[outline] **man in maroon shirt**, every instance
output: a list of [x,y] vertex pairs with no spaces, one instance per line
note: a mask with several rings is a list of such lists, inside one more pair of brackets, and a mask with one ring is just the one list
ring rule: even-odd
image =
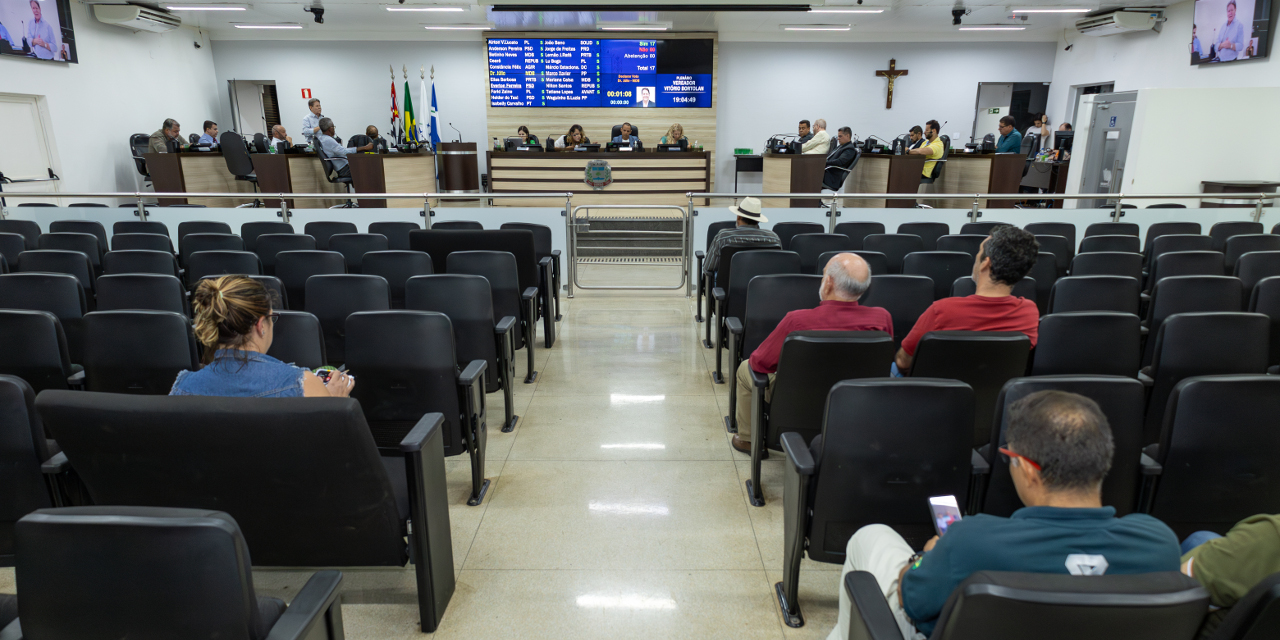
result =
[[737,398],[736,421],[739,432],[732,438],[732,445],[736,450],[749,454],[751,450],[751,410],[752,388],[748,367],[758,372],[768,374],[769,384],[765,391],[765,400],[770,401],[783,344],[787,336],[794,331],[818,330],[847,331],[861,330],[882,331],[892,335],[892,318],[884,308],[859,306],[858,300],[869,288],[871,275],[869,267],[861,257],[851,253],[842,253],[832,258],[826,265],[820,287],[820,305],[813,309],[796,310],[788,313],[773,331],[737,370]]
[[896,371],[904,375],[911,369],[919,340],[928,332],[949,330],[968,331],[1020,331],[1028,336],[1033,348],[1037,340],[1039,316],[1036,302],[1011,295],[1013,286],[1030,272],[1036,261],[1039,246],[1033,234],[1013,226],[999,226],[983,242],[976,258],[972,275],[976,284],[976,295],[946,298],[933,303],[920,317],[902,344],[895,358]]

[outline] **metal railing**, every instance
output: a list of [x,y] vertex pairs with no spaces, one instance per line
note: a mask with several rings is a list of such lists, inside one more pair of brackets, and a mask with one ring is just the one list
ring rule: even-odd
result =
[[[690,292],[692,285],[691,262],[692,250],[692,209],[674,205],[660,205],[599,204],[595,205],[582,205],[572,208],[566,218],[566,245],[568,249],[568,267],[571,275],[567,280],[567,297],[573,298],[573,287],[589,290],[675,290],[688,287]],[[585,227],[589,230],[590,220],[588,215],[580,215],[580,212],[592,210],[672,210],[680,212],[681,229],[680,233],[681,239],[681,279],[675,286],[657,285],[584,285],[578,282],[578,264],[577,245],[579,228]],[[666,218],[638,217],[609,219],[611,220],[638,221],[662,220]],[[604,261],[595,264],[624,264],[621,262],[613,262]],[[651,266],[644,263],[625,263],[637,266]]]

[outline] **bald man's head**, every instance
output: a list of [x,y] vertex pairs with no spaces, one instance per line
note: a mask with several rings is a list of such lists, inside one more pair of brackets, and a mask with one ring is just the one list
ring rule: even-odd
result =
[[839,253],[826,264],[820,296],[824,300],[856,301],[866,292],[870,284],[871,270],[864,259],[854,253]]

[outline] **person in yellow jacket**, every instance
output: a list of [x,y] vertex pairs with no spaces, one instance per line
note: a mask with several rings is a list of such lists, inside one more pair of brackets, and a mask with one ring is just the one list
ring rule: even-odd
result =
[[818,119],[813,122],[813,137],[802,144],[802,153],[807,154],[820,154],[825,155],[829,153],[831,136],[826,131],[826,121],[823,119]]

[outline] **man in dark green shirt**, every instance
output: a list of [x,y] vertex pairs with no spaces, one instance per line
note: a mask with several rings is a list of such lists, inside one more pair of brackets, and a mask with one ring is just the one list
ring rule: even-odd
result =
[[[1271,575],[1280,571],[1280,515],[1261,514],[1248,517],[1235,525],[1225,536],[1201,535],[1210,539],[1186,552],[1182,557],[1182,572],[1197,579],[1209,593],[1214,610],[1207,618],[1199,634],[1200,638],[1210,638],[1230,609],[1257,584]],[[1188,540],[1196,538],[1194,533]]]
[[[927,541],[924,554],[915,554],[898,534],[885,525],[870,525],[857,531],[848,544],[844,574],[858,569],[874,574],[906,639],[922,638],[931,633],[949,596],[959,584],[976,571],[1008,571],[1083,575],[1128,574],[1178,570],[1179,548],[1176,536],[1166,525],[1146,514],[1132,514],[1116,519],[1115,509],[1101,504],[1101,483],[1111,465],[1114,447],[1109,426],[1097,404],[1084,396],[1058,391],[1041,391],[1010,405],[1005,447],[999,451],[1008,462],[1014,485],[1025,507],[1007,518],[979,514],[951,524],[944,537]],[[850,602],[841,588],[839,621],[828,640],[848,638]]]

